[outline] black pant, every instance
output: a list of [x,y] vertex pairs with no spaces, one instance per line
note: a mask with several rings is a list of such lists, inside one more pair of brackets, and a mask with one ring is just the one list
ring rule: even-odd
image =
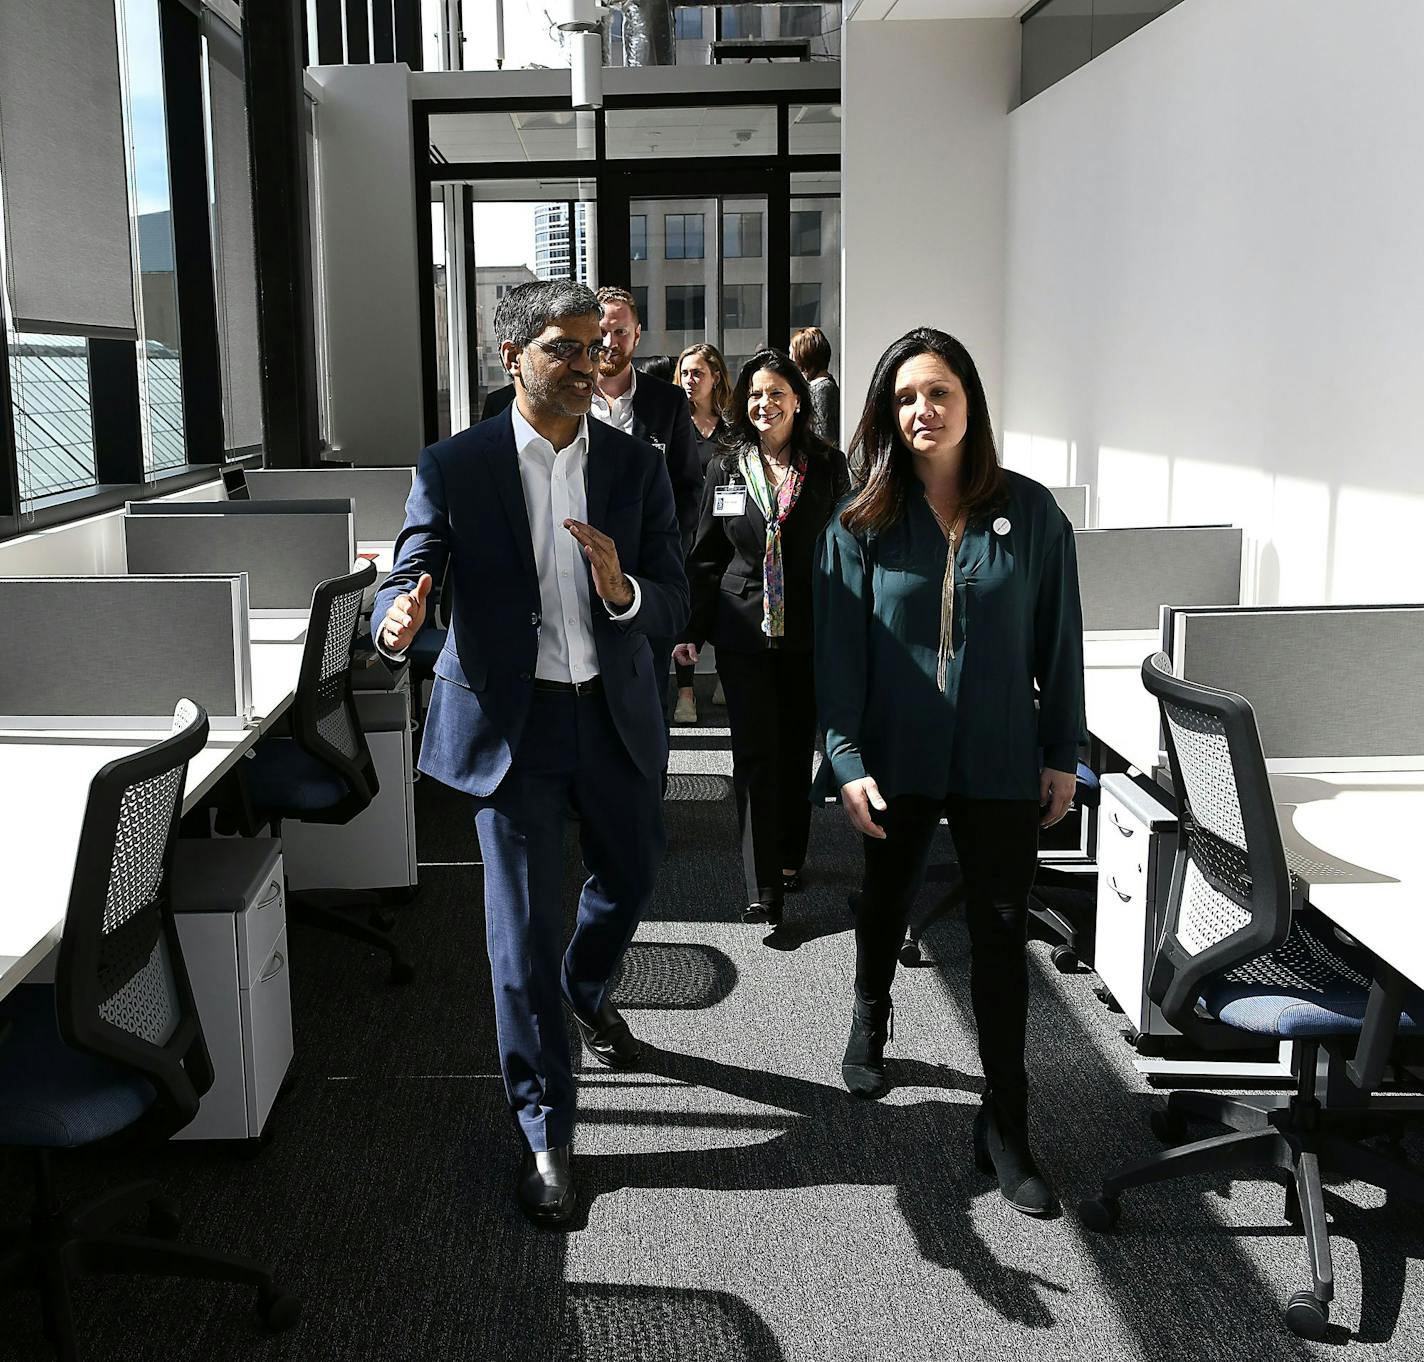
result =
[[905,794],[888,800],[887,810],[874,816],[888,835],[883,839],[865,838],[865,882],[857,917],[856,992],[861,1003],[874,1007],[888,1003],[909,912],[923,883],[929,850],[940,815],[946,816],[964,881],[971,950],[971,995],[981,1059],[989,1089],[1014,1110],[1027,1102],[1027,1083],[1024,1058],[1028,989],[1026,950],[1028,896],[1035,875],[1040,808],[1035,801],[974,799],[950,795],[945,801]]
[[672,661],[672,654],[676,641],[671,638],[653,638],[649,637],[655,679],[659,688],[659,700],[663,710],[665,725],[670,723],[670,714],[668,676]]
[[717,661],[727,703],[733,760],[733,776],[748,901],[778,905],[782,900],[782,870],[801,867],[809,838],[811,765],[816,733],[812,653],[767,649],[758,653],[718,652]]
[[693,680],[695,673],[695,664],[674,663],[677,685],[678,689],[691,688],[693,684]]

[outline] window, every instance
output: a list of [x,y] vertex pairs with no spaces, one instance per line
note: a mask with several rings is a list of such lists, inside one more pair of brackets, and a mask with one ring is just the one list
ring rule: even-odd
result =
[[722,322],[725,329],[760,329],[762,325],[762,286],[758,284],[724,285],[722,292]]
[[723,214],[723,259],[743,258],[760,258],[762,254],[762,214],[758,212],[729,212]]
[[722,35],[724,39],[762,38],[762,12],[758,5],[744,3],[724,6],[722,13]]
[[647,261],[647,218],[645,214],[630,215],[630,261]]
[[675,12],[675,36],[680,39],[702,39],[704,34],[702,9],[679,8]]
[[664,219],[666,259],[704,259],[704,219],[702,214],[667,214]]
[[780,7],[782,36],[814,37],[821,36],[823,29],[820,4],[785,4]]
[[666,289],[666,330],[672,332],[677,331],[704,330],[706,324],[705,301],[705,287],[701,285],[668,285]]
[[645,329],[651,329],[651,320],[648,307],[649,297],[649,290],[647,285],[632,285],[629,290],[633,295],[640,325]]
[[822,249],[821,214],[819,210],[793,211],[791,215],[791,238],[790,253],[793,257],[820,256]]
[[790,325],[795,328],[820,325],[821,301],[821,285],[818,281],[809,283],[793,283],[791,287],[790,308]]
[[40,498],[92,486],[97,480],[87,347],[84,338],[8,332],[7,339],[21,505]]

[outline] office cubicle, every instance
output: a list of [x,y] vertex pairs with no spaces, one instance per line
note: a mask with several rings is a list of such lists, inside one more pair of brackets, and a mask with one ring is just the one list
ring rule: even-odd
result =
[[1179,676],[1245,697],[1252,705],[1271,770],[1424,769],[1424,708],[1419,677],[1424,674],[1424,605],[1338,606],[1246,607],[1224,610],[1172,609],[1164,617],[1164,644]]
[[1089,522],[1090,490],[1087,485],[1070,485],[1048,489],[1074,529],[1086,529]]
[[298,469],[253,469],[246,474],[247,492],[254,502],[269,502],[277,499],[350,498],[354,505],[356,540],[361,543],[395,541],[403,527],[406,503],[413,484],[414,470],[411,466],[373,467]]
[[253,615],[305,617],[318,582],[350,571],[356,552],[353,505],[349,498],[262,502],[247,501],[182,504],[151,502],[128,503],[123,524],[129,573],[248,573],[250,605]]
[[1160,626],[1162,606],[1234,605],[1240,602],[1243,564],[1243,531],[1230,526],[1176,526],[1168,527],[1134,527],[1075,531],[1084,631],[1156,631]]
[[242,728],[252,716],[253,702],[246,576],[236,574],[175,577],[125,576],[0,578],[0,618],[28,621],[25,646],[0,649],[0,728],[167,728],[177,699],[188,696],[206,708],[213,730]]

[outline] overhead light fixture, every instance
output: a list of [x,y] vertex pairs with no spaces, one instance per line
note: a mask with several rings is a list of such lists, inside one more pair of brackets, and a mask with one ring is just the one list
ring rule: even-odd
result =
[[590,110],[600,108],[603,102],[602,81],[602,23],[611,11],[597,0],[560,0],[554,11],[560,16],[554,26],[567,36],[570,55],[571,101],[574,109]]

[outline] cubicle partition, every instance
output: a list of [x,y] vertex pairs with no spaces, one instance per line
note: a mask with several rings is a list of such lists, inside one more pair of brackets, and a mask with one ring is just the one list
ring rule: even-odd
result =
[[188,696],[206,708],[213,729],[240,729],[250,721],[253,705],[246,577],[241,575],[168,577],[110,576],[0,578],[0,618],[25,622],[25,644],[0,649],[0,728],[86,729],[97,728],[140,729],[167,728],[177,699]]
[[355,512],[355,534],[358,542],[395,541],[403,527],[406,502],[413,484],[414,469],[409,466],[301,469],[255,469],[247,471],[245,480],[249,498],[255,502],[269,502],[280,499],[351,498]]
[[1424,674],[1424,605],[1245,607],[1232,610],[1174,609],[1167,614],[1163,627],[1176,674],[1245,697],[1253,706],[1269,767],[1274,771],[1424,769],[1424,708],[1420,679]]
[[1077,530],[1075,535],[1085,631],[1154,631],[1160,627],[1162,606],[1236,605],[1240,601],[1243,540],[1241,529],[1227,526],[1175,526]]
[[183,504],[150,502],[128,503],[124,526],[129,573],[248,573],[251,613],[260,616],[304,617],[310,608],[314,588],[322,580],[350,572],[356,551],[352,502],[349,498],[262,502],[248,501]]
[[1087,484],[1048,488],[1059,507],[1064,513],[1075,530],[1087,528],[1089,516],[1090,490]]

